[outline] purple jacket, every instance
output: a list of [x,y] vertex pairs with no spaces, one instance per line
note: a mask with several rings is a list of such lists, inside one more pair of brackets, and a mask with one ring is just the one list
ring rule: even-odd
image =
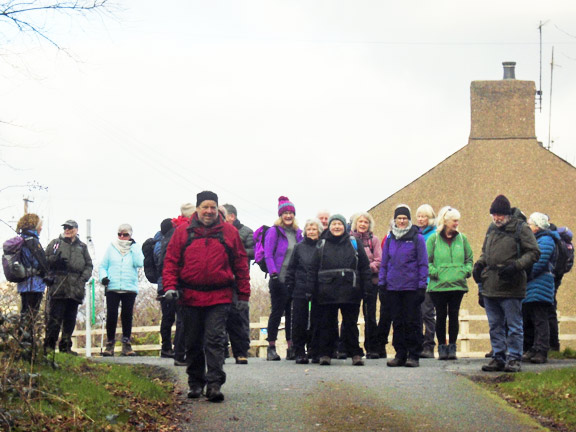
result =
[[[272,226],[266,233],[264,249],[267,268],[269,273],[280,273],[288,245],[288,240],[286,236],[284,228],[280,227]],[[302,230],[298,229],[296,233],[296,242],[299,243],[302,241]]]
[[428,258],[425,240],[423,236],[418,233],[418,228],[414,225],[411,230],[400,239],[396,239],[392,233],[387,237],[382,251],[382,258],[379,276],[379,285],[386,285],[387,291],[405,291],[410,290],[425,289],[427,285],[428,271]]

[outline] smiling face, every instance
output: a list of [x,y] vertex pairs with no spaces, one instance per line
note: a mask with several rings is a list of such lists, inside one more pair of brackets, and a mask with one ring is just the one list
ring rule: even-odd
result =
[[216,222],[218,215],[218,206],[216,202],[212,200],[204,200],[197,209],[198,218],[201,223],[206,226],[210,226]]
[[319,230],[316,224],[312,223],[311,223],[306,227],[305,234],[306,232],[306,237],[312,240],[317,240],[319,237]]
[[340,220],[333,220],[330,224],[329,229],[332,235],[336,237],[343,235],[345,231],[345,227]]
[[364,233],[369,231],[370,227],[370,222],[367,217],[361,216],[357,219],[356,226],[356,231],[360,233]]
[[64,233],[64,237],[72,239],[75,238],[78,232],[78,229],[69,225],[64,225],[63,227]]
[[282,213],[281,218],[283,225],[290,227],[294,224],[295,213],[290,211],[287,211]]
[[447,219],[445,222],[445,230],[447,234],[452,234],[456,232],[458,228],[459,224],[459,219]]

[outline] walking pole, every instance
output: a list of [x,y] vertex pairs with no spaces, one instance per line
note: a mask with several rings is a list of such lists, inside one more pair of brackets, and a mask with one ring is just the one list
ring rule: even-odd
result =
[[[365,295],[363,300],[362,301],[363,307],[363,311],[365,324],[364,328],[365,332],[365,338],[364,345],[366,349],[366,345],[367,345],[372,349],[370,338],[370,331],[368,323],[368,308],[367,303],[369,296],[370,295]],[[368,349],[365,351],[367,351],[366,355],[368,355]]]
[[93,277],[86,286],[88,291],[85,309],[86,311],[86,333],[85,352],[87,358],[91,357],[91,317],[90,315],[92,302],[90,290],[91,283],[93,283]]

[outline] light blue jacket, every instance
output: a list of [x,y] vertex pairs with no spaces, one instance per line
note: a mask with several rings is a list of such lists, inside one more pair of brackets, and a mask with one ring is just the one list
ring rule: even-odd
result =
[[110,291],[128,291],[138,293],[138,268],[143,266],[144,257],[140,245],[133,243],[128,254],[122,255],[113,243],[108,248],[101,262],[99,269],[99,279],[101,280],[108,276],[110,282],[107,289]]

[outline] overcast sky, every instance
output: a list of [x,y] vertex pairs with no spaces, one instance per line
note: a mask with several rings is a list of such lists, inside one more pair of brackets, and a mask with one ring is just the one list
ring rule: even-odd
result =
[[[275,220],[278,196],[287,195],[294,203],[301,223],[322,208],[349,216],[358,210],[366,211],[468,143],[470,127],[470,81],[502,79],[502,61],[517,61],[516,78],[540,82],[538,23],[543,22],[542,112],[536,111],[538,140],[548,143],[552,46],[555,54],[551,134],[554,152],[574,164],[576,160],[575,108],[576,92],[576,2],[565,1],[416,1],[405,3],[376,1],[242,1],[173,1],[168,4],[143,0],[123,2],[112,18],[48,21],[49,34],[72,54],[68,55],[27,35],[18,35],[0,21],[0,121],[0,146],[0,220],[14,225],[23,212],[23,196],[33,200],[29,208],[44,218],[43,244],[60,234],[60,224],[71,217],[80,223],[80,236],[86,235],[85,221],[90,217],[98,260],[122,223],[132,223],[137,242],[155,234],[162,219],[177,216],[181,202],[195,202],[196,193],[207,188],[218,193],[221,203],[235,203],[241,220],[253,228]],[[15,187],[34,181],[49,189],[44,191]],[[6,225],[0,223],[0,239],[12,236]]]

